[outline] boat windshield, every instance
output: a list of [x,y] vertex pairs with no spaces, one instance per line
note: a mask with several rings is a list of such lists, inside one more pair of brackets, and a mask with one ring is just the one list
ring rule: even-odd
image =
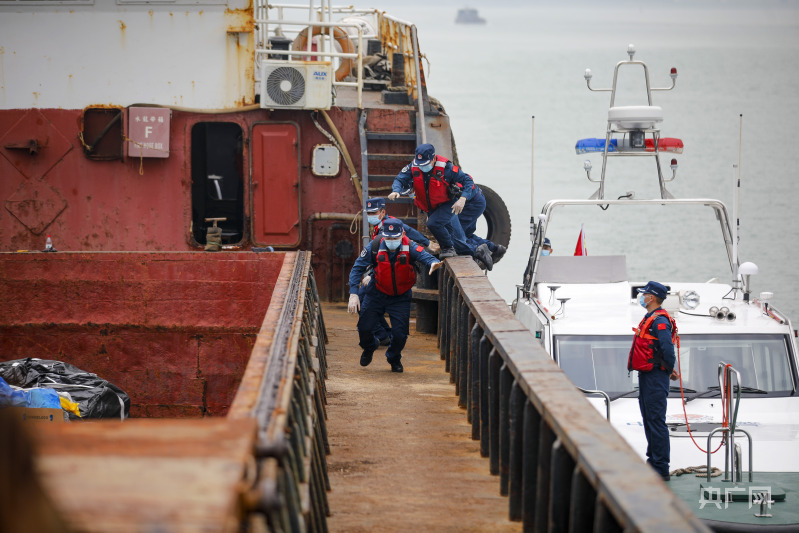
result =
[[[734,335],[680,335],[680,353],[682,384],[687,396],[717,390],[719,386],[717,374],[718,364],[723,361],[732,365],[741,375],[742,386],[754,391],[776,395],[785,395],[793,392],[794,386],[786,339],[783,335],[765,334],[738,334]],[[555,360],[575,385],[584,389],[601,390],[613,396],[630,392],[629,397],[636,397],[634,392],[638,387],[638,372],[627,372],[627,362],[633,336],[588,336],[563,335],[554,337]],[[672,383],[672,395],[679,395],[679,382]]]

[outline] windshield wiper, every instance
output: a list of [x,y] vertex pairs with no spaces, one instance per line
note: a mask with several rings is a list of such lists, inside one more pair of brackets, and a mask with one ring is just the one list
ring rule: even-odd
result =
[[638,389],[633,389],[635,390],[628,391],[624,393],[613,396],[610,397],[610,402],[612,402],[618,399],[632,395],[638,393]]
[[684,403],[687,403],[695,399],[709,396],[713,394],[720,394],[720,392],[716,386],[714,391],[712,388],[711,388],[701,393],[695,395],[686,399]]
[[[735,388],[739,388],[741,392],[753,393],[758,394],[768,394],[768,392],[761,389],[756,388],[747,386],[740,386],[738,387],[733,387],[733,391]],[[718,391],[720,386],[709,386],[708,391],[712,389]]]

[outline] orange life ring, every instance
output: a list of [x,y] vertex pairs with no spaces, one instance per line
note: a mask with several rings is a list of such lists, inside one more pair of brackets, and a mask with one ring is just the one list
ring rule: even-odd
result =
[[[334,27],[334,38],[341,48],[343,53],[354,53],[354,46],[348,34],[341,27]],[[354,65],[352,58],[340,58],[341,62],[335,73],[335,77],[336,81],[341,81],[350,74]],[[309,27],[305,27],[298,35],[293,42],[291,48],[294,51],[306,50],[308,34]],[[312,36],[318,35],[322,33],[326,33],[327,28],[316,26],[312,26]]]

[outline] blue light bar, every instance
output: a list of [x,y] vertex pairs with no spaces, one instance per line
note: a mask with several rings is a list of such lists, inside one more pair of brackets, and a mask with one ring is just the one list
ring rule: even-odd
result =
[[[576,154],[580,154],[600,152],[605,152],[605,138],[588,138],[586,139],[582,139],[577,142],[575,146]],[[613,152],[617,151],[617,139],[613,138],[610,142],[610,145],[607,152]]]

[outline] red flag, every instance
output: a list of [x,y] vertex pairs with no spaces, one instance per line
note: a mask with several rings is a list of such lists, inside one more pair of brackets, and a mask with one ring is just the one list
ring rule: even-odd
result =
[[587,256],[587,250],[585,240],[584,229],[582,223],[580,232],[574,253],[575,256]]

